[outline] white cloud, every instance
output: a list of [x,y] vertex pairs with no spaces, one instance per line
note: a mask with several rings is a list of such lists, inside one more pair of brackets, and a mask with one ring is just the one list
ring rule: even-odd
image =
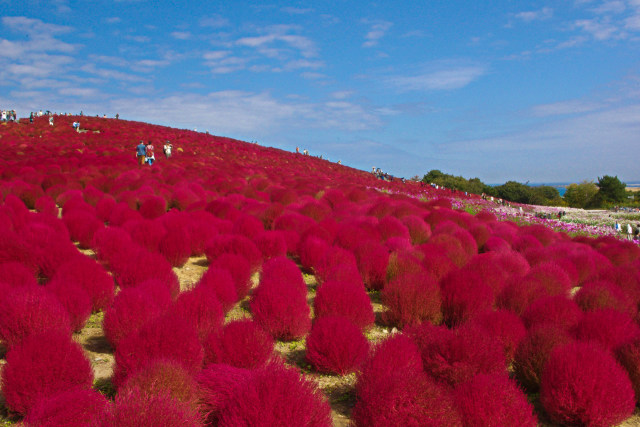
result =
[[569,101],[565,101],[548,104],[539,105],[532,108],[532,113],[534,116],[541,117],[566,115],[570,115],[595,111],[603,107],[601,105],[594,102],[575,100],[571,100]]
[[203,27],[220,28],[225,27],[229,25],[229,21],[225,18],[218,15],[213,15],[215,16],[204,17],[199,20],[199,25]]
[[553,8],[545,7],[541,9],[534,11],[525,11],[515,14],[516,18],[520,19],[526,22],[530,22],[534,21],[550,19],[553,15]]
[[404,91],[423,91],[450,90],[459,89],[464,87],[486,74],[486,69],[484,66],[471,64],[457,64],[444,62],[427,65],[421,72],[412,75],[392,77],[388,79],[390,83]]
[[190,39],[192,35],[191,34],[190,32],[185,32],[175,31],[171,33],[170,32],[170,36],[178,40],[186,40]]
[[363,43],[363,47],[370,48],[378,45],[379,41],[385,36],[387,32],[393,25],[391,22],[378,20],[362,20],[363,23],[369,26],[369,30],[365,36],[365,42]]

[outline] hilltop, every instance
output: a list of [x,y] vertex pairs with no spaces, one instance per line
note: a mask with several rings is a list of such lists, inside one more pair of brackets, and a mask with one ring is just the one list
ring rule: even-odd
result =
[[[205,414],[210,425],[234,425],[240,422],[327,425],[395,425],[408,423],[531,425],[636,422],[634,390],[640,390],[637,370],[640,345],[640,248],[602,228],[553,221],[554,209],[508,203],[410,181],[377,179],[373,174],[318,158],[209,134],[130,121],[94,117],[56,116],[52,127],[45,116],[30,123],[0,123],[0,228],[0,358],[3,380],[0,422],[93,421],[115,426],[122,419],[143,424],[159,419],[188,419],[199,426]],[[156,163],[137,165],[135,147],[142,139],[156,145]],[[173,146],[173,157],[165,159],[161,147],[167,139]]]

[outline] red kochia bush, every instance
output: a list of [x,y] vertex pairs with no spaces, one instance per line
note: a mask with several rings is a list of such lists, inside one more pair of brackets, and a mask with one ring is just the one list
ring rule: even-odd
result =
[[303,295],[293,287],[284,285],[276,286],[268,285],[264,287],[261,283],[252,295],[250,306],[255,321],[275,338],[285,340],[290,340],[303,337],[309,330],[311,326],[310,309],[306,302],[306,295]]
[[362,365],[357,379],[356,390],[358,394],[368,388],[374,388],[375,383],[378,382],[386,376],[395,372],[402,372],[410,376],[423,371],[420,350],[414,341],[407,335],[396,333],[376,345],[371,351],[369,356]]
[[142,198],[141,197],[141,201],[139,211],[142,216],[147,219],[154,219],[159,217],[166,213],[167,207],[167,203],[165,199],[160,196],[156,196],[150,195]]
[[214,292],[219,302],[224,313],[230,310],[238,300],[235,283],[231,274],[228,270],[221,268],[210,266],[197,283],[196,287],[206,288]]
[[362,286],[353,284],[348,282],[328,281],[322,284],[318,289],[314,301],[314,313],[316,318],[329,315],[339,315],[347,317],[357,326],[362,329],[366,329],[374,323],[375,317],[370,299]]
[[590,311],[607,308],[622,311],[632,316],[637,315],[637,307],[633,297],[623,292],[620,288],[610,281],[604,280],[596,280],[585,283],[575,295],[575,301],[583,311]]
[[224,314],[223,307],[213,289],[205,286],[197,286],[189,290],[180,294],[173,306],[169,308],[169,313],[188,322],[196,328],[199,337],[202,342],[209,334],[220,329],[224,321]]
[[70,281],[76,283],[84,289],[90,297],[93,311],[98,311],[103,310],[110,305],[114,297],[114,280],[101,265],[91,258],[84,256],[76,256],[59,267],[54,275],[53,280],[64,281]]
[[478,314],[492,309],[495,297],[492,288],[488,285],[478,273],[468,270],[454,270],[442,280],[441,284],[442,294],[442,313],[446,324],[450,326],[456,326],[464,323]]
[[66,309],[69,316],[70,324],[72,331],[77,332],[81,330],[90,316],[92,309],[90,297],[84,289],[73,282],[64,282],[57,280],[52,280],[45,286],[49,291],[55,295],[58,300]]
[[385,323],[402,328],[407,325],[417,324],[426,321],[437,324],[442,321],[440,289],[437,282],[430,274],[423,272],[401,274],[385,286],[381,293],[382,300],[387,309],[383,314],[383,319]]
[[114,371],[113,382],[116,387],[121,386],[128,376],[136,372],[155,360],[164,359],[177,361],[192,374],[196,372],[201,368],[204,352],[199,340],[195,326],[189,324],[187,320],[171,315],[166,315],[151,321],[138,330],[136,334],[129,336],[121,341],[115,351],[116,365]]
[[582,341],[594,341],[606,348],[613,351],[619,346],[630,340],[640,337],[640,328],[634,320],[628,314],[610,309],[602,309],[586,313],[576,327],[574,331],[577,338]]
[[160,241],[158,248],[160,252],[167,260],[172,267],[181,267],[186,264],[191,254],[191,244],[188,233],[183,229],[176,229],[172,228],[167,231]]
[[0,263],[0,279],[12,287],[34,287],[38,285],[36,278],[32,270],[20,262],[13,261],[9,262]]
[[25,425],[36,427],[55,427],[89,425],[96,425],[98,420],[102,418],[109,408],[109,401],[100,393],[91,389],[87,388],[78,387],[52,396],[48,398],[40,400],[32,407],[27,415],[23,420]]
[[167,394],[172,398],[187,404],[194,410],[198,410],[198,403],[200,395],[198,385],[192,374],[190,374],[179,362],[168,360],[156,360],[130,376],[118,391],[118,394],[136,393],[161,395]]
[[463,425],[449,390],[437,384],[422,371],[408,374],[404,371],[390,373],[382,377],[377,382],[368,383],[363,387],[359,387],[357,398],[352,414],[352,420],[357,427],[410,426],[460,427]]
[[239,382],[236,386],[232,396],[228,401],[226,407],[221,412],[219,426],[249,425],[254,426],[291,425],[308,426],[331,426],[330,407],[323,394],[316,386],[315,382],[306,379],[295,369],[287,367],[280,363],[271,363],[252,372],[247,380]]
[[95,214],[81,210],[75,210],[65,214],[62,219],[69,231],[70,236],[73,241],[78,241],[80,248],[86,249],[90,247],[94,236],[97,230],[104,228],[103,222],[96,217]]
[[407,228],[411,239],[411,243],[415,245],[419,245],[427,242],[431,236],[431,228],[419,217],[415,215],[409,215],[402,218],[401,220]]
[[386,280],[387,268],[389,261],[389,253],[388,249],[378,242],[373,240],[367,240],[356,247],[354,253],[358,268],[366,288],[372,290],[381,290],[384,286]]
[[369,349],[369,344],[359,327],[353,324],[348,318],[340,316],[325,316],[315,320],[306,342],[306,359],[320,372],[344,375],[354,371],[360,366],[366,357]]
[[234,254],[224,254],[220,256],[210,264],[208,271],[212,269],[223,269],[228,271],[232,278],[235,288],[236,296],[236,300],[240,300],[247,296],[251,286],[251,274],[249,262],[243,256]]
[[518,381],[528,390],[535,393],[540,387],[540,379],[542,376],[542,372],[553,349],[558,346],[566,344],[573,341],[568,332],[554,324],[545,323],[532,329],[523,340],[519,344],[514,357],[513,366]]
[[260,288],[272,287],[283,288],[287,288],[291,292],[306,298],[307,289],[301,273],[296,264],[286,257],[276,257],[264,263],[262,273],[260,279]]
[[545,410],[554,422],[566,425],[593,425],[604,426],[615,425],[623,421],[633,413],[635,405],[634,391],[627,374],[608,351],[589,343],[572,343],[556,348],[552,353],[544,369],[541,383],[540,400]]
[[205,255],[210,263],[214,261],[219,256],[226,253],[231,253],[241,255],[245,257],[249,263],[252,272],[258,271],[262,263],[262,254],[253,242],[248,238],[244,236],[235,234],[221,234],[215,236],[209,240],[205,247]]
[[[80,345],[72,341],[68,334],[52,331],[33,335],[25,339],[18,345],[10,349],[6,355],[7,364],[2,371],[2,391],[9,409],[22,415],[27,414],[30,410],[39,400],[55,396],[59,393],[78,387],[90,389],[93,379],[93,371]],[[43,358],[43,349],[51,349],[47,353]]]
[[503,374],[478,374],[470,381],[459,386],[455,391],[455,399],[465,426],[475,426],[480,427],[489,425],[504,426],[528,426],[533,427],[537,426],[537,419],[533,412],[533,408],[527,400],[526,396],[513,381]]
[[113,305],[104,312],[103,329],[106,337],[112,347],[117,348],[120,341],[137,330],[147,322],[158,317],[166,311],[171,304],[171,295],[169,289],[162,283],[147,281],[136,287],[124,289],[115,297]]
[[235,390],[239,384],[249,379],[252,371],[235,367],[225,364],[208,364],[201,372],[196,375],[196,379],[201,387],[201,400],[203,412],[207,413],[206,420],[207,425],[219,425],[218,422],[221,412],[233,396]]
[[509,363],[513,358],[518,345],[526,335],[527,331],[522,321],[518,316],[511,312],[504,310],[498,310],[480,314],[470,322],[471,327],[477,327],[482,329],[489,335],[497,339],[502,345],[504,349],[506,359]]
[[188,404],[171,397],[167,394],[146,394],[136,390],[128,393],[118,394],[116,401],[103,418],[99,420],[97,425],[101,427],[123,427],[154,426],[180,426],[191,427],[202,426],[202,416]]
[[28,336],[42,332],[49,331],[57,332],[71,336],[71,327],[68,313],[64,307],[52,293],[41,287],[22,287],[13,289],[0,300],[0,338],[6,346],[11,347],[18,344]]
[[57,217],[59,212],[58,208],[54,200],[49,195],[45,195],[38,198],[35,203],[35,208],[37,212],[48,215],[52,216]]
[[632,383],[636,398],[636,402],[640,396],[640,338],[636,338],[627,342],[618,348],[615,354],[617,360],[626,370]]
[[530,329],[538,325],[549,323],[568,330],[576,326],[581,319],[583,314],[578,305],[572,300],[563,295],[544,297],[539,298],[529,305],[522,315],[522,319],[526,327]]
[[502,373],[506,375],[506,364],[503,347],[497,340],[476,328],[463,327],[455,330],[448,330],[443,327],[436,327],[424,322],[420,327],[410,332],[420,347],[424,370],[439,381],[453,386],[468,381],[479,373]]
[[279,256],[286,256],[287,250],[287,244],[283,233],[279,231],[266,231],[262,230],[252,238],[261,252],[264,259],[270,259]]
[[204,343],[205,353],[204,365],[223,363],[240,368],[252,369],[264,364],[270,359],[273,352],[274,342],[270,335],[263,330],[258,324],[249,319],[244,319],[231,322],[225,325],[223,329],[218,333],[214,332],[208,336]]

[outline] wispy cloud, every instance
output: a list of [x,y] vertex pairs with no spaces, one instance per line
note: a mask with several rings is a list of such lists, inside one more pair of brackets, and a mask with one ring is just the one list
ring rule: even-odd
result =
[[539,10],[529,11],[525,11],[515,14],[516,18],[528,22],[550,19],[553,15],[553,8],[545,7]]
[[391,22],[379,20],[372,20],[366,19],[362,21],[365,25],[369,26],[369,30],[365,36],[365,41],[362,46],[366,48],[374,47],[378,45],[380,40],[385,36],[388,31],[393,25]]
[[181,31],[175,31],[170,33],[170,36],[178,40],[187,40],[191,38],[192,36],[193,35],[189,32]]
[[297,27],[285,25],[275,25],[259,30],[260,35],[239,38],[235,43],[236,45],[254,48],[260,53],[268,57],[275,58],[286,56],[292,49],[306,58],[317,56],[317,49],[314,42],[307,37],[291,33],[297,30]]
[[532,108],[532,114],[537,117],[572,115],[595,111],[603,107],[601,104],[589,101],[573,100],[565,101],[548,104],[538,105]]
[[425,65],[422,70],[412,75],[394,76],[388,79],[389,82],[403,91],[426,91],[453,90],[462,88],[468,85],[482,76],[487,72],[486,67],[476,64],[465,64],[445,61]]

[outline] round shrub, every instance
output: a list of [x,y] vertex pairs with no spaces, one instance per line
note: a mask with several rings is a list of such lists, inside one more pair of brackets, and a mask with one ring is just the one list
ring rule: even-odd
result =
[[49,195],[45,195],[38,198],[35,203],[35,208],[37,212],[57,218],[59,213],[59,210],[54,200]]
[[[80,345],[72,341],[69,334],[55,331],[48,331],[27,337],[20,344],[10,348],[6,355],[7,362],[2,371],[2,390],[7,406],[10,410],[23,415],[27,414],[38,401],[55,396],[59,393],[79,387],[87,389],[91,387],[93,379],[93,371]],[[47,354],[43,358],[43,349],[52,349]]]
[[559,266],[552,262],[545,262],[531,268],[525,277],[537,280],[548,295],[566,295],[571,288],[572,284],[570,279],[566,272]]
[[77,255],[72,260],[68,260],[58,268],[52,280],[67,282],[74,282],[87,292],[90,298],[93,312],[103,310],[109,306],[112,302],[114,297],[115,288],[113,279],[101,265],[89,257]]
[[69,231],[70,236],[73,241],[79,242],[79,247],[85,249],[90,247],[94,236],[97,230],[104,228],[104,223],[95,216],[95,214],[81,210],[75,210],[65,214],[62,219]]
[[48,398],[40,400],[32,406],[27,415],[23,421],[25,425],[36,427],[56,427],[89,425],[93,425],[97,424],[97,420],[101,419],[109,409],[109,401],[99,392],[86,388],[78,387],[54,395]]
[[219,426],[246,425],[293,425],[326,426],[331,425],[330,407],[323,394],[316,386],[315,382],[306,379],[295,369],[286,367],[280,363],[273,363],[252,372],[248,380],[238,383],[231,398],[221,413]]
[[242,235],[230,234],[221,234],[215,236],[208,241],[205,247],[205,253],[207,260],[211,263],[219,256],[226,253],[230,253],[244,256],[249,263],[252,272],[258,271],[262,263],[262,255],[260,251],[250,239]]
[[596,425],[605,426],[618,424],[630,416],[635,409],[635,398],[633,389],[627,373],[615,360],[609,352],[590,343],[571,343],[556,348],[551,354],[543,372],[541,383],[540,400],[546,412],[554,422],[567,425]]
[[169,290],[164,284],[151,281],[143,283],[136,287],[124,289],[117,294],[112,305],[105,312],[102,326],[106,338],[113,348],[117,348],[120,341],[137,331],[141,326],[165,313],[171,304],[171,295]]
[[222,363],[241,368],[252,369],[265,364],[271,358],[274,347],[274,342],[271,336],[256,323],[249,319],[228,322],[220,332],[210,334],[204,342],[205,356],[204,365]]
[[452,331],[442,327],[437,327],[424,323],[411,334],[417,335],[415,339],[421,350],[421,355],[425,371],[437,380],[446,384],[453,386],[469,381],[474,376],[479,373],[506,373],[506,363],[503,347],[496,339],[475,328],[463,327]]
[[154,219],[159,217],[166,213],[167,209],[167,202],[163,197],[159,196],[149,195],[141,199],[139,211],[142,216],[146,219]]
[[71,336],[71,326],[67,311],[54,294],[41,287],[23,287],[14,288],[0,300],[0,338],[9,349],[32,335],[47,331],[56,332]]
[[166,233],[165,227],[159,221],[155,221],[144,219],[145,220],[130,221],[126,222],[122,227],[130,234],[132,241],[152,252],[158,252],[160,243]]
[[182,267],[188,260],[192,252],[190,240],[184,229],[176,229],[170,228],[159,242],[159,251],[166,259],[172,267]]
[[426,271],[432,274],[435,279],[439,281],[441,280],[452,271],[457,268],[445,253],[436,245],[427,243],[419,246],[417,249],[422,257],[423,258],[421,264]]
[[36,287],[38,283],[36,278],[34,272],[25,265],[19,262],[13,261],[0,263],[0,276],[3,282],[13,287]]
[[116,363],[112,382],[117,387],[123,384],[127,377],[141,369],[157,359],[172,360],[181,364],[191,375],[201,369],[204,352],[199,340],[195,326],[189,324],[187,320],[171,315],[164,315],[145,324],[133,335],[127,337],[120,342],[115,352]]
[[525,326],[518,316],[511,312],[504,310],[497,310],[483,313],[479,315],[470,322],[471,327],[476,327],[480,328],[488,334],[498,340],[503,346],[506,359],[508,362],[512,361],[518,345],[527,333]]
[[637,315],[637,307],[633,297],[623,292],[620,288],[610,281],[604,280],[595,280],[585,283],[575,295],[574,299],[578,306],[584,311],[592,311],[600,309],[615,309],[626,313],[632,316]]
[[384,286],[386,280],[387,268],[389,260],[389,251],[381,244],[373,240],[368,240],[357,246],[354,252],[358,269],[360,273],[365,286],[368,290],[381,290]]
[[424,274],[424,269],[421,264],[421,253],[411,251],[401,250],[391,253],[389,256],[387,267],[386,279],[385,283],[388,283],[394,280],[398,277],[402,275],[411,273]]
[[318,289],[314,301],[314,314],[316,318],[324,316],[337,315],[343,316],[349,318],[353,324],[362,329],[366,329],[374,323],[375,317],[370,299],[362,286],[353,284],[348,282],[328,281],[322,284]]
[[315,319],[306,343],[306,359],[319,372],[339,374],[344,375],[354,371],[360,366],[366,357],[369,349],[369,344],[359,327],[353,324],[348,318],[340,316],[326,316]]
[[81,330],[90,316],[92,309],[91,300],[89,296],[82,287],[72,282],[64,282],[57,280],[53,280],[46,284],[46,289],[53,293],[66,310],[69,316],[70,325],[73,332],[77,332]]
[[213,292],[216,296],[224,313],[223,314],[230,310],[238,300],[236,290],[236,286],[229,270],[221,268],[210,266],[197,283],[195,287],[205,288]]
[[568,330],[576,326],[583,316],[583,313],[578,305],[572,300],[563,295],[543,297],[536,300],[529,305],[522,315],[522,319],[526,327],[530,329],[541,324],[548,323],[555,325],[563,329]]
[[246,297],[248,294],[252,284],[251,279],[251,274],[249,262],[242,256],[233,254],[224,254],[220,256],[210,264],[209,269],[223,269],[228,271],[232,278],[235,287],[236,299],[240,300]]
[[630,341],[629,341],[617,348],[615,355],[617,360],[624,368],[627,372],[631,381],[637,401],[640,394],[640,338],[636,338]]
[[287,250],[287,245],[283,233],[278,231],[266,231],[262,230],[254,236],[254,241],[256,245],[261,252],[264,259],[266,260],[280,256],[286,256]]
[[173,398],[167,394],[147,394],[136,390],[131,392],[118,394],[115,402],[97,425],[101,427],[135,427],[144,425],[149,426],[180,426],[191,427],[202,426],[202,416],[188,404]]
[[407,227],[411,241],[412,245],[419,245],[427,242],[431,236],[431,229],[419,216],[413,215],[408,215],[401,218],[402,223]]
[[537,419],[533,412],[533,408],[527,400],[526,396],[513,381],[503,374],[478,374],[470,381],[459,386],[455,391],[455,400],[465,426],[485,426],[489,425],[508,426],[512,425],[537,427]]
[[585,313],[580,322],[576,326],[574,331],[576,338],[582,341],[593,341],[612,351],[627,341],[632,340],[640,336],[640,328],[634,320],[628,314],[610,309],[603,309]]
[[285,288],[291,292],[306,298],[307,288],[300,271],[296,264],[286,257],[278,257],[269,260],[264,263],[260,279],[259,288],[263,289],[268,287]]
[[529,331],[527,335],[520,343],[517,348],[515,353],[513,366],[517,379],[526,389],[532,392],[537,392],[539,388],[543,370],[547,362],[552,351],[557,347],[573,341],[567,331],[555,325],[547,323],[543,323]]
[[162,395],[167,394],[174,399],[187,404],[196,412],[199,408],[199,400],[200,396],[198,384],[194,378],[180,363],[170,360],[156,360],[147,365],[137,372],[128,377],[118,391],[118,395],[138,393],[149,395]]
[[548,295],[539,281],[533,278],[516,278],[511,279],[496,298],[496,305],[500,308],[509,310],[519,315],[521,315],[531,303],[537,299]]
[[416,426],[461,427],[463,424],[450,392],[445,388],[437,384],[423,372],[417,372],[407,376],[402,372],[391,372],[383,377],[383,381],[367,383],[367,387],[360,387],[357,396],[351,419],[357,427],[409,426]]
[[301,265],[304,270],[310,272],[319,264],[321,259],[325,253],[331,246],[326,240],[313,236],[308,236],[302,240],[299,245],[298,253]]
[[224,314],[223,307],[213,289],[206,286],[196,286],[190,290],[181,293],[172,307],[169,308],[168,312],[177,318],[181,318],[196,328],[200,341],[204,340],[209,334],[218,330],[222,327],[224,320]]
[[178,296],[180,284],[176,274],[169,263],[163,256],[158,253],[152,253],[136,245],[114,256],[111,262],[111,267],[115,280],[121,288],[136,286],[143,282],[150,280],[155,280],[163,282],[170,289],[172,296]]
[[249,380],[252,371],[245,369],[238,368],[225,364],[208,364],[201,372],[196,375],[196,379],[201,389],[201,401],[203,413],[206,413],[206,425],[219,425],[219,419],[221,412],[232,398],[238,385]]
[[442,295],[442,312],[445,323],[450,326],[455,326],[463,324],[480,313],[491,310],[493,307],[495,297],[492,288],[484,282],[482,276],[474,271],[466,270],[454,270],[443,279],[441,283]]
[[427,273],[407,273],[398,276],[384,287],[381,293],[382,302],[388,308],[383,314],[384,322],[391,325],[396,325],[401,328],[426,321],[436,324],[442,320],[440,290],[437,281]]

